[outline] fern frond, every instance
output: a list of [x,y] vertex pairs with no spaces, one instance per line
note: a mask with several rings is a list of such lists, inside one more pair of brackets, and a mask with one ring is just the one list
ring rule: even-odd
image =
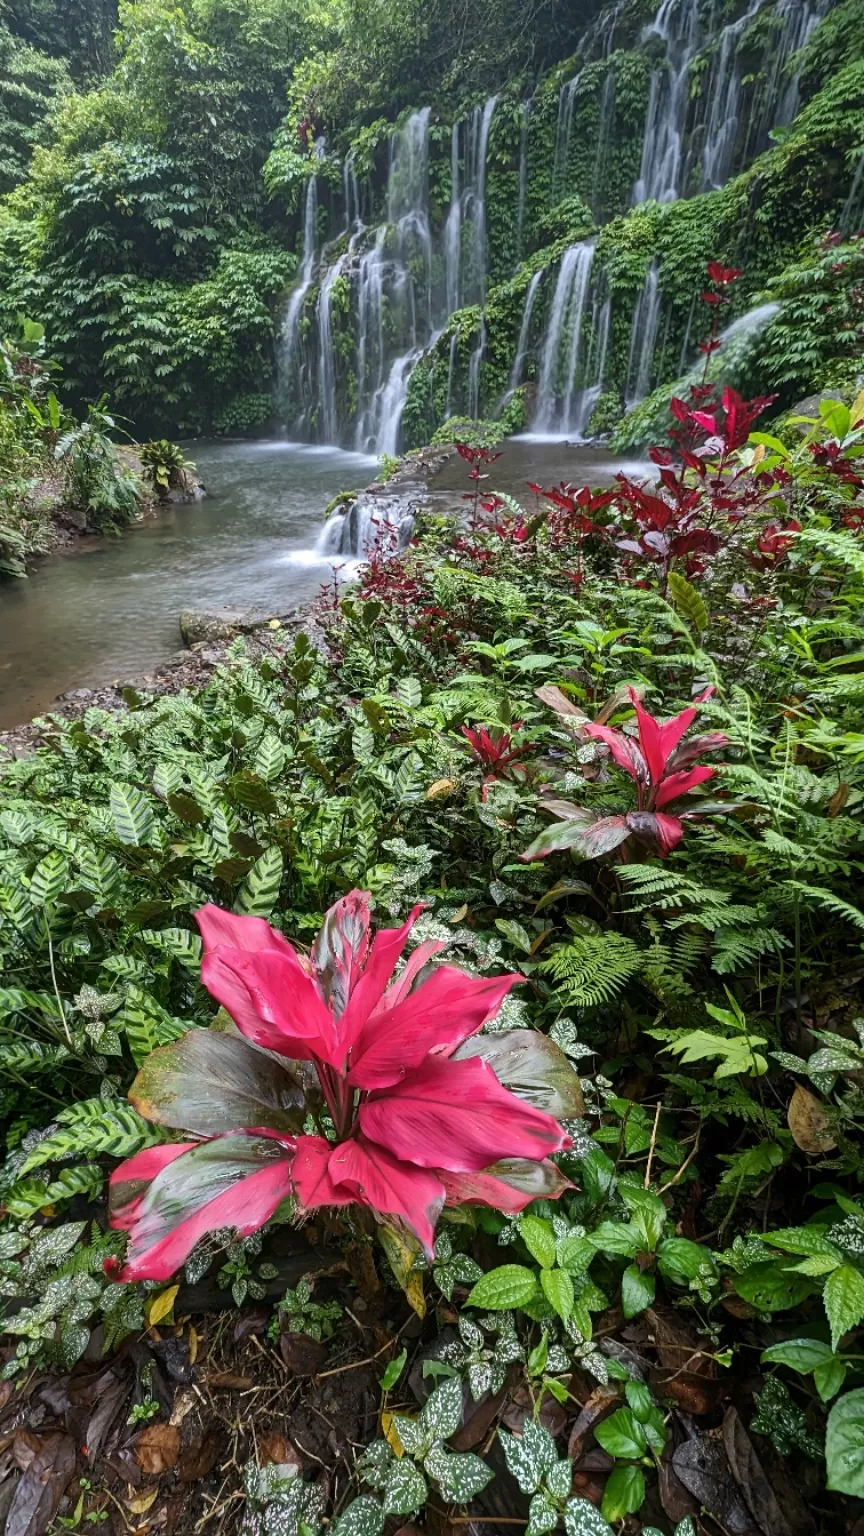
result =
[[566,1006],[594,1007],[611,1001],[633,977],[644,968],[645,954],[630,938],[614,932],[577,936],[557,950],[539,967],[557,982]]

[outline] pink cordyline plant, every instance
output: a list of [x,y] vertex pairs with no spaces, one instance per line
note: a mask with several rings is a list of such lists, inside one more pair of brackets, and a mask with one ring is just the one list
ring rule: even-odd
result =
[[[521,976],[475,977],[447,964],[429,965],[444,945],[430,940],[416,947],[395,982],[392,977],[421,908],[417,907],[402,927],[370,933],[370,894],[354,890],[329,910],[309,958],[260,918],[237,916],[210,905],[196,914],[205,944],[201,980],[234,1022],[237,1033],[195,1028],[147,1058],[129,1095],[143,1117],[189,1135],[183,1142],[143,1150],[115,1170],[110,1185],[111,1224],[130,1234],[125,1264],[110,1270],[121,1281],[168,1279],[207,1232],[226,1227],[246,1236],[260,1228],[290,1195],[303,1213],[318,1207],[366,1206],[390,1226],[407,1228],[431,1255],[435,1225],[443,1205],[478,1201],[514,1215],[537,1197],[556,1198],[568,1184],[549,1156],[571,1144],[558,1119],[582,1112],[578,1078],[557,1045],[532,1029],[477,1035]],[[317,1133],[303,1135],[311,1115]]]
[[498,726],[490,728],[461,726],[462,733],[468,742],[474,759],[484,771],[482,798],[486,800],[490,785],[500,778],[510,775],[516,778],[524,778],[526,770],[520,760],[530,749],[530,744],[517,745],[514,740],[515,734],[522,730],[523,721],[515,721],[510,732]]
[[671,719],[663,723],[643,709],[638,693],[632,688],[627,691],[636,712],[638,739],[622,731],[588,719],[561,694],[559,704],[549,696],[559,690],[545,690],[545,695],[581,739],[598,740],[607,746],[615,763],[627,773],[636,786],[636,807],[625,813],[611,816],[598,814],[570,802],[549,797],[540,803],[560,820],[541,834],[521,857],[526,862],[546,857],[552,852],[569,849],[586,859],[621,849],[632,837],[665,857],[681,842],[685,818],[711,811],[732,810],[732,805],[711,805],[698,800],[690,807],[680,804],[684,796],[713,777],[716,769],[696,762],[701,755],[723,748],[728,739],[724,732],[714,732],[682,740],[699,713],[698,706],[713,690]]

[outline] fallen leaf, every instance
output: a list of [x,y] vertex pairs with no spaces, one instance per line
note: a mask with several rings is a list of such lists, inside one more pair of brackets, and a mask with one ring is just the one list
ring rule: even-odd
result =
[[17,1485],[9,1510],[4,1536],[43,1536],[53,1522],[63,1495],[75,1471],[76,1455],[74,1442],[69,1435],[57,1434],[46,1438]]
[[676,1449],[671,1460],[674,1472],[683,1485],[730,1536],[759,1536],[737,1487],[723,1442],[709,1433],[685,1442]]
[[42,1449],[42,1440],[36,1435],[24,1428],[18,1428],[14,1434],[11,1448],[13,1461],[20,1471],[25,1472]]
[[138,1435],[135,1442],[135,1454],[141,1468],[149,1476],[158,1476],[173,1469],[177,1462],[180,1446],[180,1430],[172,1424],[159,1423],[146,1426]]
[[155,1501],[159,1491],[158,1486],[146,1489],[127,1502],[127,1508],[132,1514],[141,1515],[147,1513]]
[[421,1320],[426,1316],[426,1303],[424,1294],[422,1273],[414,1267],[422,1252],[419,1242],[412,1236],[385,1223],[380,1223],[377,1229],[377,1235],[393,1272],[411,1307]]
[[233,1329],[233,1339],[236,1344],[251,1336],[265,1333],[271,1316],[271,1309],[262,1307],[250,1309],[238,1316]]
[[208,1378],[208,1384],[211,1388],[221,1390],[250,1390],[254,1384],[252,1378],[229,1372],[217,1372]]
[[278,1432],[273,1431],[257,1437],[257,1460],[262,1467],[271,1464],[282,1466],[290,1465],[296,1467],[298,1475],[302,1475],[302,1460],[297,1450],[285,1436]]
[[468,914],[468,907],[467,903],[463,903],[451,916],[447,921],[451,925],[455,926],[462,922]]
[[796,1145],[809,1156],[818,1156],[836,1148],[837,1143],[826,1128],[827,1124],[824,1102],[808,1089],[799,1084],[795,1087],[787,1112],[787,1121]]
[[314,1376],[321,1370],[327,1358],[328,1352],[326,1346],[321,1342],[301,1333],[285,1333],[280,1336],[280,1350],[284,1363],[296,1376],[306,1378]]
[[[384,1411],[381,1415],[381,1429],[384,1437],[396,1456],[401,1458],[405,1453],[404,1448],[395,1425],[393,1413]],[[407,1418],[415,1418],[415,1415],[402,1415]]]
[[189,1361],[191,1365],[195,1365],[197,1358],[199,1341],[197,1332],[194,1326],[190,1324],[188,1332]]
[[166,1339],[153,1341],[150,1345],[151,1350],[161,1362],[169,1379],[180,1385],[189,1385],[192,1380],[192,1371],[189,1355],[188,1340],[182,1337],[171,1337]]
[[601,1420],[607,1416],[620,1401],[619,1393],[613,1388],[601,1385],[593,1389],[574,1423],[570,1433],[567,1454],[571,1460],[577,1460],[581,1453],[587,1436]]
[[220,1443],[218,1435],[213,1432],[205,1434],[185,1448],[180,1458],[178,1466],[178,1475],[181,1482],[191,1482],[203,1479],[212,1471],[219,1457]]
[[466,1406],[462,1425],[449,1442],[454,1451],[463,1452],[472,1450],[484,1440],[493,1422],[504,1404],[518,1377],[517,1367],[510,1366],[505,1384],[498,1393],[481,1398],[476,1404],[470,1399]]
[[730,1405],[725,1414],[722,1428],[723,1442],[732,1472],[751,1514],[765,1536],[794,1536],[792,1529],[786,1520],[763,1469],[753,1444],[735,1408]]
[[698,1417],[714,1411],[723,1397],[729,1396],[730,1384],[719,1379],[703,1376],[691,1371],[651,1370],[647,1380],[661,1401],[671,1399],[689,1414]]
[[156,1296],[151,1303],[148,1314],[148,1320],[151,1327],[157,1325],[171,1314],[177,1296],[180,1288],[179,1283],[167,1288]]

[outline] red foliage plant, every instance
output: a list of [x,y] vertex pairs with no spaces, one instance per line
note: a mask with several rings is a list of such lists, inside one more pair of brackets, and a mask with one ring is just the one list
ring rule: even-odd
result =
[[[539,802],[559,820],[540,834],[521,857],[526,862],[541,859],[556,851],[572,850],[586,859],[621,849],[633,838],[664,857],[681,842],[686,818],[705,813],[709,806],[698,800],[690,807],[680,805],[683,797],[715,776],[714,768],[696,763],[700,756],[724,747],[728,738],[724,733],[714,732],[682,740],[698,715],[698,705],[707,695],[665,723],[645,711],[635,690],[629,690],[637,721],[638,736],[587,719],[561,694],[555,705],[556,689],[546,689],[545,694],[582,740],[597,740],[607,747],[614,762],[628,774],[637,789],[634,809],[616,815],[601,815],[568,801],[548,797]],[[731,806],[713,805],[712,810],[731,810]]]
[[522,729],[522,722],[514,722],[511,732],[499,727],[488,729],[482,727],[474,728],[463,725],[462,733],[468,742],[474,759],[484,771],[483,796],[485,801],[490,783],[509,775],[524,779],[525,769],[520,760],[530,749],[529,743],[515,744],[514,735]]
[[393,975],[420,909],[400,927],[371,933],[370,894],[353,890],[328,912],[310,956],[303,955],[263,919],[233,915],[210,904],[197,914],[205,945],[201,980],[234,1021],[236,1034],[195,1028],[147,1058],[130,1092],[131,1102],[146,1119],[186,1135],[183,1141],[142,1151],[115,1170],[110,1183],[110,1224],[130,1234],[125,1264],[108,1260],[112,1277],[126,1281],[170,1278],[204,1234],[226,1226],[245,1236],[262,1227],[288,1196],[303,1213],[318,1207],[367,1207],[387,1225],[406,1230],[431,1254],[437,1218],[444,1204],[483,1203],[514,1215],[536,1198],[557,1198],[568,1183],[550,1157],[571,1144],[558,1120],[582,1111],[578,1079],[558,1046],[537,1031],[518,1030],[479,1034],[521,975],[476,977],[448,964],[429,965],[443,946],[438,940],[418,944],[395,981]]

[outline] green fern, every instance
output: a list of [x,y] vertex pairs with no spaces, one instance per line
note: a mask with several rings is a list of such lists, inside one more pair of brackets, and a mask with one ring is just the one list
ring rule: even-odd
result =
[[616,932],[577,936],[556,950],[539,968],[556,982],[563,1006],[593,1007],[612,1001],[629,981],[644,968],[645,954],[632,940]]

